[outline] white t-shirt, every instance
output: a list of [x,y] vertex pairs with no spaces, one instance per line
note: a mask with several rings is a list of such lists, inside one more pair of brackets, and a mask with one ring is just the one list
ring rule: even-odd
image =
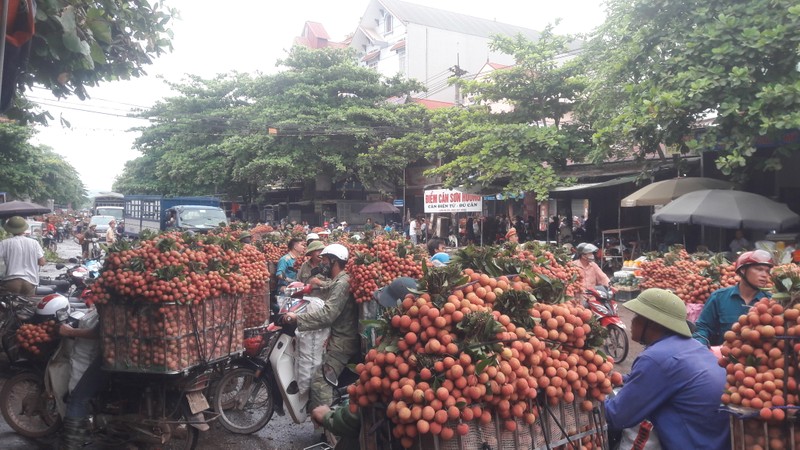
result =
[[416,220],[412,220],[409,224],[409,235],[412,236],[417,235],[417,222]]
[[6,273],[3,279],[23,279],[35,285],[39,284],[39,270],[38,259],[44,256],[44,252],[40,244],[36,240],[23,236],[16,236],[0,241],[0,258],[6,263]]

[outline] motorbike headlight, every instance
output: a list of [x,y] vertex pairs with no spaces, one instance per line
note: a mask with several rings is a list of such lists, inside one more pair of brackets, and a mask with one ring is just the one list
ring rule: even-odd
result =
[[605,315],[609,315],[609,309],[605,306],[599,303],[594,303],[593,307],[597,312]]

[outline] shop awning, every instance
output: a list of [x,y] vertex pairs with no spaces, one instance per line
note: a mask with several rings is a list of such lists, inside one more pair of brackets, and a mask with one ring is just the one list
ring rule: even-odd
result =
[[561,187],[551,190],[551,193],[573,193],[615,186],[623,184],[635,182],[637,178],[636,176],[627,176],[601,182],[576,184],[576,185]]

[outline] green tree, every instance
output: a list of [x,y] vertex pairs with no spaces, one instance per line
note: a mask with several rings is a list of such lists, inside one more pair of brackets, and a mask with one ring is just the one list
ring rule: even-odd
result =
[[[677,2],[666,0],[610,0],[608,20],[595,34],[584,54],[593,77],[587,102],[581,112],[597,129],[595,140],[602,145],[595,157],[599,159],[636,147],[641,154],[661,151],[661,146],[685,153],[713,149],[719,152],[717,166],[726,174],[740,172],[749,167],[778,170],[781,166],[781,158],[798,149],[796,145],[780,145],[764,157],[755,158],[755,140],[762,136],[778,138],[786,132],[800,127],[800,8],[796,1],[780,0]],[[704,132],[698,134],[697,127],[706,121]]]
[[[129,1],[111,0],[39,0],[36,13],[36,32],[27,69],[19,79],[20,88],[37,84],[49,88],[56,97],[64,97],[74,94],[81,99],[88,97],[88,87],[95,86],[102,82],[138,77],[145,74],[144,67],[152,63],[152,58],[172,50],[170,23],[176,11],[159,2],[144,0]],[[21,116],[21,110],[11,111],[10,116]]]
[[180,94],[158,103],[140,115],[153,119],[153,125],[139,129],[141,134],[134,144],[143,156],[127,163],[123,172],[114,184],[115,191],[130,194],[204,195],[223,193],[246,196],[251,191],[251,187],[234,179],[231,161],[232,155],[226,149],[225,140],[247,132],[250,126],[250,120],[238,121],[236,109],[246,106],[248,99],[241,94],[242,87],[253,82],[249,75],[233,73],[206,80],[196,77],[190,77],[182,83],[170,83],[170,87]]
[[86,191],[76,170],[60,156],[47,147],[37,147],[28,143],[33,134],[32,128],[12,123],[0,123],[0,157],[4,162],[0,167],[0,191],[8,192],[13,198],[30,198],[36,202],[44,203],[51,199],[60,204],[72,203],[78,205],[86,202]]
[[252,146],[260,149],[254,159],[242,165],[239,171],[240,176],[262,183],[289,183],[299,181],[312,181],[319,175],[325,176],[336,182],[374,179],[378,168],[358,164],[358,155],[392,137],[401,136],[419,124],[420,108],[415,105],[393,105],[385,101],[392,97],[406,96],[412,91],[422,89],[418,83],[403,80],[399,77],[385,78],[372,69],[359,66],[352,50],[335,49],[313,50],[295,45],[284,60],[277,62],[286,69],[275,75],[262,77],[253,84],[250,96],[256,102],[245,111],[258,122],[275,130],[274,134],[250,134]]
[[[582,160],[591,147],[591,131],[576,123],[567,123],[566,117],[579,98],[584,84],[575,65],[557,57],[568,53],[571,38],[556,36],[548,26],[536,43],[521,37],[495,37],[492,43],[493,48],[512,55],[517,63],[512,67],[496,71],[481,79],[457,81],[467,96],[479,105],[463,108],[442,109],[433,111],[424,131],[410,134],[400,139],[386,142],[370,154],[362,156],[362,162],[394,161],[399,165],[402,160],[396,156],[400,154],[412,160],[420,156],[439,166],[429,172],[440,177],[446,187],[468,186],[512,193],[533,192],[540,198],[546,198],[551,188],[570,181],[558,177],[557,170],[566,166],[568,160]],[[492,113],[488,105],[503,104],[514,107],[505,112]]]
[[165,100],[142,114],[153,119],[154,124],[144,129],[136,144],[144,156],[128,166],[114,187],[122,191],[153,186],[162,193],[178,194],[222,192],[250,197],[275,185],[289,185],[299,182],[311,182],[321,175],[334,181],[377,180],[374,174],[379,168],[357,164],[359,154],[393,136],[400,136],[412,126],[418,126],[424,111],[417,105],[391,105],[385,100],[420,88],[418,84],[396,78],[384,79],[375,71],[358,65],[352,51],[336,49],[313,50],[295,46],[280,64],[285,70],[273,75],[252,76],[234,73],[211,80],[193,78],[187,83],[172,86],[181,95]]

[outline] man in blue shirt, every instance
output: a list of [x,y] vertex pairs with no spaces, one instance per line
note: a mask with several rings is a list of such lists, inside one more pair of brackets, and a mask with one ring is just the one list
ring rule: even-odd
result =
[[770,270],[773,266],[772,255],[764,250],[757,250],[743,253],[736,261],[736,271],[741,279],[737,285],[715,291],[708,299],[696,323],[697,329],[693,335],[694,338],[703,344],[711,347],[722,345],[724,335],[740,317],[748,312],[751,306],[768,295],[761,289],[766,286],[769,280]]
[[711,450],[730,449],[729,419],[726,413],[719,411],[720,399],[725,389],[726,371],[717,364],[717,358],[704,346],[692,338],[686,319],[685,305],[677,296],[663,289],[652,288],[644,291],[637,298],[622,305],[635,313],[631,328],[631,335],[634,340],[646,346],[645,350],[637,357],[623,387],[616,396],[607,399],[605,403],[609,431],[617,431],[632,427],[647,419],[653,423],[663,448],[670,450],[700,449]]
[[305,245],[302,238],[292,238],[288,243],[288,253],[280,258],[277,264],[276,270],[276,274],[278,281],[277,286],[279,292],[282,292],[286,286],[297,279],[297,268],[295,268],[295,264],[296,260],[304,255]]

